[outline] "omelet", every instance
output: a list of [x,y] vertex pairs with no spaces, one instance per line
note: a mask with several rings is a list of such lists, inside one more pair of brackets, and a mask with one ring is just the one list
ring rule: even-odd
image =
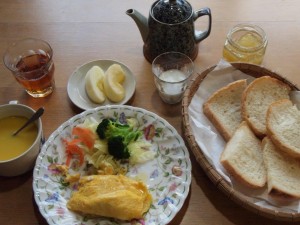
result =
[[68,209],[80,213],[87,215],[110,217],[122,220],[130,220],[143,218],[143,216],[149,209],[152,201],[152,197],[144,183],[131,179],[123,175],[92,175],[82,177],[79,182],[79,190],[73,193],[67,204]]

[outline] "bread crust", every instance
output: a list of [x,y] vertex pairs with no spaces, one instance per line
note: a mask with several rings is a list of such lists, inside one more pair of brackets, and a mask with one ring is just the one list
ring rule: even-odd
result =
[[[266,174],[265,167],[263,172],[265,176],[263,181],[261,183],[253,181],[254,180],[247,180],[247,178],[237,170],[234,167],[230,162],[230,161],[225,158],[227,157],[224,157],[227,146],[228,148],[229,143],[229,141],[226,145],[224,150],[221,155],[220,161],[223,166],[228,172],[231,175],[239,182],[251,188],[255,188],[256,189],[265,186],[266,182],[266,177],[265,172]],[[261,147],[261,141],[258,139],[257,138],[248,126],[246,122],[244,120],[240,125],[236,132],[241,129],[246,129],[250,132],[248,137],[245,137],[252,139],[257,140],[257,144],[258,142],[260,149]]]
[[273,198],[278,200],[282,200],[282,199],[290,201],[292,200],[296,200],[296,199],[300,198],[300,196],[297,195],[297,196],[290,195],[285,193],[281,191],[282,190],[275,187],[272,187],[272,188],[269,192],[268,194]]
[[207,118],[211,121],[214,126],[219,132],[226,142],[227,141],[231,138],[231,135],[229,131],[223,126],[222,121],[217,118],[211,110],[208,104],[204,104],[203,109],[204,114],[208,117]]
[[[267,170],[271,170],[271,168],[268,168],[268,162],[266,161],[270,160],[265,154],[265,152],[264,153],[264,160],[266,167],[268,175],[268,191],[270,196],[276,199],[280,200],[284,199],[286,200],[290,200],[299,199],[300,197],[300,185],[298,193],[294,191],[287,192],[282,186],[286,186],[286,184],[281,184],[275,183],[271,181],[272,178],[270,172]],[[269,148],[273,148],[273,151],[277,154],[281,156],[281,160],[286,160],[286,164],[292,164],[295,170],[299,170],[300,172],[300,159],[297,164],[298,166],[295,165],[296,159],[293,158],[284,152],[281,152],[281,151],[269,137],[265,137],[262,141],[262,145],[263,151],[265,151],[269,151],[265,148],[267,148],[269,144]],[[274,161],[273,164],[277,164],[279,162]]]
[[[224,93],[233,91],[234,90],[240,87],[244,87],[245,90],[247,83],[245,79],[242,80],[238,80],[227,85],[228,86],[223,87],[212,94],[204,104],[203,107],[203,112],[206,116],[212,123],[219,132],[224,139],[226,141],[227,141],[232,137],[233,133],[224,126],[224,122],[212,111],[211,106],[217,98]],[[239,123],[242,122],[241,118]]]
[[223,126],[221,121],[215,116],[214,115],[210,108],[207,104],[204,104],[203,109],[203,111],[207,118],[211,121],[214,126],[219,132],[221,135],[225,140],[226,141],[228,141],[230,138],[231,137],[229,133],[224,126]]
[[227,170],[227,172],[231,175],[240,183],[250,188],[259,189],[257,188],[261,188],[266,185],[265,184],[266,182],[262,184],[256,184],[248,182],[244,179],[243,175],[241,174],[232,167],[227,161],[223,161],[222,163],[223,167]]
[[267,134],[275,145],[281,150],[293,157],[300,158],[300,149],[294,148],[287,143],[283,142],[278,136],[281,134],[279,134],[274,130],[272,128],[271,114],[274,113],[273,111],[275,107],[282,105],[285,105],[286,108],[294,106],[293,105],[293,103],[288,99],[283,99],[275,102],[270,105],[269,108],[267,112],[267,119],[266,117],[267,123],[266,121],[267,127]]
[[[253,131],[259,138],[263,138],[266,134],[267,133],[265,124],[260,124],[261,127],[257,124],[251,121],[251,113],[249,110],[248,104],[252,104],[250,97],[250,94],[252,94],[258,91],[263,91],[261,90],[256,90],[257,86],[258,86],[265,83],[267,85],[273,84],[279,88],[288,92],[291,90],[291,87],[283,82],[275,78],[268,76],[263,76],[261,77],[256,79],[248,85],[244,92],[242,96],[242,104],[241,111],[243,120],[245,120],[249,126]],[[282,98],[286,98],[286,96],[282,96]],[[261,105],[256,106],[262,108]],[[265,113],[265,117],[266,119],[266,112],[261,113]],[[276,99],[274,96],[274,101],[276,101]],[[263,101],[259,103],[265,103]],[[260,98],[259,101],[261,101]],[[267,108],[267,106],[264,107]]]

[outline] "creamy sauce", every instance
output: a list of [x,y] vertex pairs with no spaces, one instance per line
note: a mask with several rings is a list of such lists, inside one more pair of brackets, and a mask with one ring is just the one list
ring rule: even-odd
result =
[[28,119],[24,117],[14,116],[4,118],[0,119],[0,161],[4,161],[12,159],[20,155],[28,149],[32,145],[35,140],[37,136],[38,130],[36,125],[32,124],[27,127],[23,130],[16,136],[12,136],[13,132],[20,128]]

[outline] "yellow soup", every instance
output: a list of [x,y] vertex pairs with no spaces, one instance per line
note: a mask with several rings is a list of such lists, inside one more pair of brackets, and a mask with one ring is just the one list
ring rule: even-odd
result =
[[24,117],[14,116],[4,118],[0,119],[0,161],[4,161],[12,159],[18,156],[24,152],[32,145],[35,140],[37,136],[38,130],[36,125],[32,124],[27,127],[15,136],[11,135],[24,124],[28,119]]

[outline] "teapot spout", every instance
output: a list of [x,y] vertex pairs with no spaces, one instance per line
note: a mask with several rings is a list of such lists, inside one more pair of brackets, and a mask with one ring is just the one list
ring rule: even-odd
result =
[[148,34],[149,30],[148,25],[148,19],[140,13],[137,11],[133,9],[128,9],[126,12],[126,14],[132,18],[135,22],[138,27],[139,30],[141,35],[144,42],[145,44]]

